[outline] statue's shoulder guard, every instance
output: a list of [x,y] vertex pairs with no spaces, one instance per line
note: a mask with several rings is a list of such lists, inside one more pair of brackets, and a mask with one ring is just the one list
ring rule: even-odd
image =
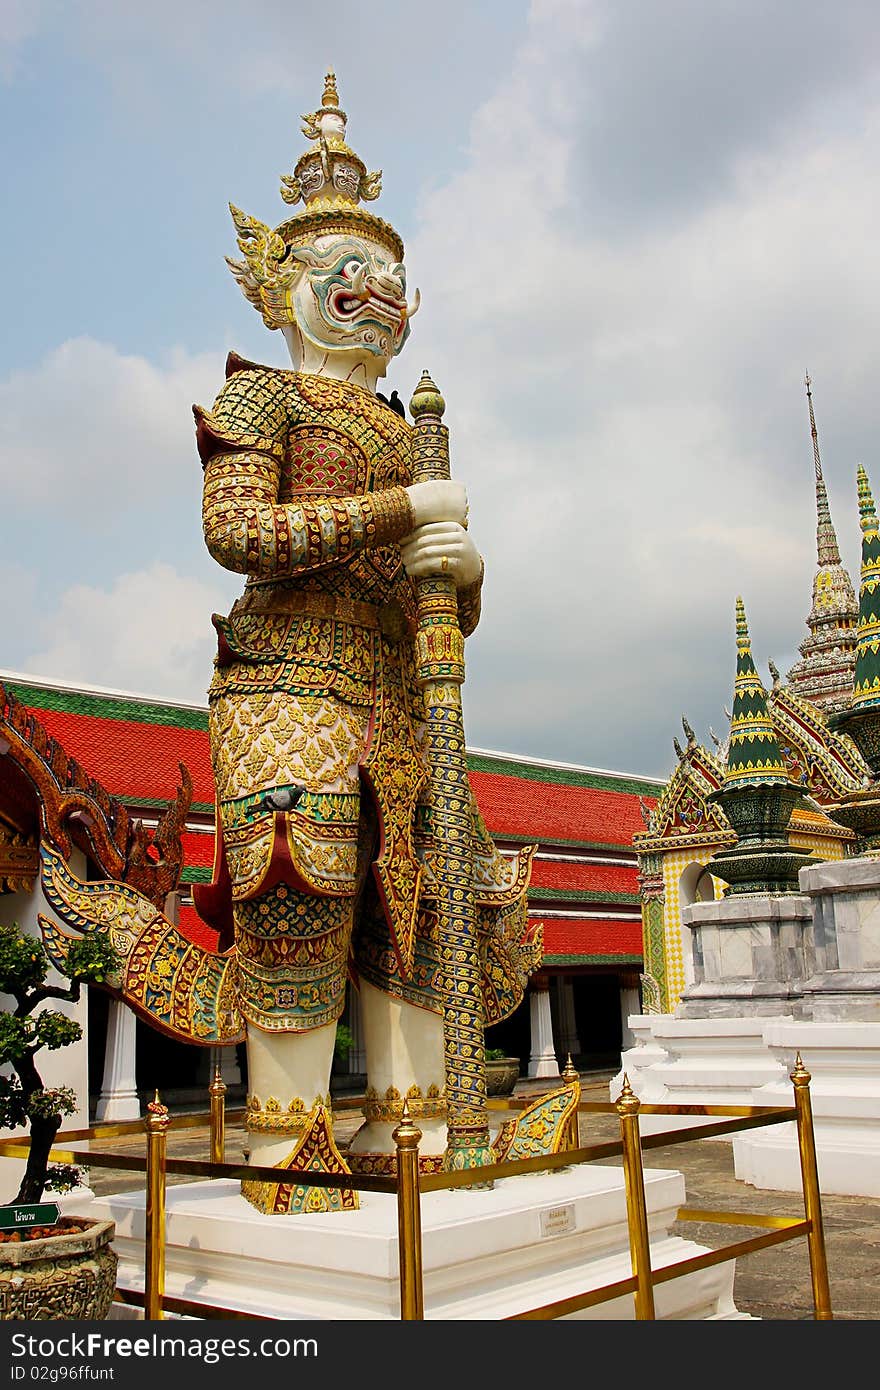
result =
[[226,363],[226,380],[210,410],[198,405],[193,406],[199,452],[203,465],[219,452],[260,452],[281,459],[292,418],[297,410],[296,374],[291,371],[252,363],[230,351]]

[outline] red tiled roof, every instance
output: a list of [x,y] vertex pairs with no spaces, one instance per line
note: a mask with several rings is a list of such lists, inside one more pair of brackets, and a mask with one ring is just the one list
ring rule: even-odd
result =
[[200,917],[194,906],[190,905],[181,905],[179,913],[179,926],[184,935],[203,948],[212,951],[217,950],[218,940],[218,933],[208,926]]
[[488,828],[494,835],[531,836],[540,841],[574,841],[608,843],[629,847],[634,833],[644,829],[644,822],[636,795],[580,786],[564,786],[550,779],[525,781],[515,776],[471,771],[470,782]]
[[639,918],[627,920],[599,920],[570,918],[544,920],[544,956],[575,956],[642,957],[642,939],[641,922]]
[[93,715],[39,708],[32,711],[52,736],[114,795],[137,797],[157,804],[174,799],[180,777],[178,763],[185,762],[193,778],[193,802],[214,803],[215,792],[206,731],[100,717]]
[[536,858],[533,862],[531,883],[533,888],[540,887],[580,892],[587,895],[591,892],[621,892],[634,895],[638,890],[636,865],[618,865],[588,864],[566,861],[552,861]]
[[212,870],[214,859],[214,834],[208,834],[185,831],[182,837],[185,859],[185,865],[189,868],[197,867]]

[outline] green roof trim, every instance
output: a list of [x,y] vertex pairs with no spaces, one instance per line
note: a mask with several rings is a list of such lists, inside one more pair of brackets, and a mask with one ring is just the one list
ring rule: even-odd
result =
[[[161,810],[166,808],[171,798],[160,799],[139,797],[126,794],[117,794],[115,798],[128,808],[135,810]],[[216,812],[215,802],[191,802],[190,813],[214,817]]]
[[553,965],[603,964],[622,965],[642,965],[643,956],[629,953],[619,955],[583,953],[585,954],[553,954],[542,956],[542,966]]
[[523,780],[597,790],[605,790],[632,795],[643,795],[658,798],[665,784],[660,781],[647,781],[625,774],[603,773],[596,771],[538,765],[518,761],[513,758],[477,753],[468,751],[467,758],[469,770],[490,774],[510,776]]
[[208,709],[183,708],[159,703],[71,690],[52,689],[15,682],[6,682],[8,687],[16,697],[29,707],[120,721],[141,723],[200,731],[208,731]]
[[573,890],[545,888],[535,884],[529,887],[528,896],[530,902],[537,900],[556,901],[637,904],[641,901],[638,894],[612,890],[594,890],[586,888]]
[[180,881],[186,883],[210,883],[213,877],[212,870],[206,867],[198,866],[192,867],[185,867],[182,872],[180,877]]

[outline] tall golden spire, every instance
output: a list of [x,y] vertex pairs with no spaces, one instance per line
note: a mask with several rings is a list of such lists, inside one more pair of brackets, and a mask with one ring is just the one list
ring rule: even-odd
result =
[[810,377],[808,372],[805,377],[815,476],[817,519],[817,567],[813,581],[811,609],[806,621],[810,633],[798,647],[802,658],[788,673],[790,688],[826,712],[847,708],[851,694],[855,657],[858,604],[850,576],[841,563],[838,541],[831,517],[822,468]]
[[840,557],[838,543],[831,517],[822,470],[816,424],[811,389],[811,379],[807,371],[805,378],[805,382],[809,413],[816,482],[817,520],[817,549],[819,566],[840,566]]

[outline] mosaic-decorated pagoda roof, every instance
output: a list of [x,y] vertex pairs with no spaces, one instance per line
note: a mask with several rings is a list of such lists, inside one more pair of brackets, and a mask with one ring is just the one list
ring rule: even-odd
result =
[[742,598],[736,597],[736,630],[737,660],[726,767],[723,780],[725,790],[766,783],[787,783],[789,779],[767,708],[767,697],[754,663],[745,609]]
[[852,708],[862,710],[880,706],[880,535],[875,505],[866,471],[860,464],[858,470],[858,495],[862,541],[861,576],[858,623],[858,638],[852,702]]

